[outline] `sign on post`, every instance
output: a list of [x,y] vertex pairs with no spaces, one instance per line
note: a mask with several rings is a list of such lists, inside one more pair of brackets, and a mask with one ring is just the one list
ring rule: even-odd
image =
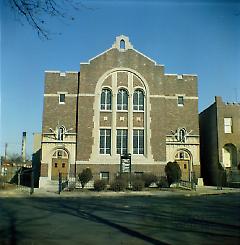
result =
[[129,153],[127,154],[121,155],[120,162],[120,173],[127,173],[131,174],[131,154]]

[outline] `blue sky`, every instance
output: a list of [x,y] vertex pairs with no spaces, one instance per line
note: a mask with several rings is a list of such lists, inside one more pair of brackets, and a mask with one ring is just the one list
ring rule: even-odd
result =
[[83,8],[77,12],[69,13],[75,17],[75,21],[65,20],[49,19],[46,26],[52,33],[50,40],[41,40],[28,24],[21,25],[16,21],[11,11],[5,7],[1,6],[1,132],[1,155],[4,151],[4,145],[7,141],[9,153],[21,153],[21,136],[23,131],[27,131],[27,151],[30,155],[32,151],[32,132],[41,132],[43,104],[44,70],[79,71],[81,62],[86,62],[91,58],[111,47],[116,37],[121,34],[127,35],[135,48],[160,64],[165,65],[165,72],[177,74],[198,74],[199,102],[199,112],[214,102],[214,95],[222,96],[225,101],[240,101],[240,1],[213,1],[209,0],[195,1],[100,1],[82,1],[88,8]]

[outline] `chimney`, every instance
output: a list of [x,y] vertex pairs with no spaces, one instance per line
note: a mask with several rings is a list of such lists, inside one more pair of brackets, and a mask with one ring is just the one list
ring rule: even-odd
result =
[[26,132],[23,132],[22,137],[22,160],[25,164],[26,160]]

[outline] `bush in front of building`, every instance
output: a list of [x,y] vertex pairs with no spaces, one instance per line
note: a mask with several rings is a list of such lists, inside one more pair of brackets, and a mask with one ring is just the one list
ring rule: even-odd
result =
[[168,181],[166,176],[163,176],[159,177],[157,182],[156,183],[159,189],[160,188],[168,188],[169,186]]
[[151,184],[156,183],[158,179],[157,176],[152,173],[144,173],[141,178],[142,178],[142,179],[144,183],[145,187],[149,187]]
[[165,167],[165,174],[166,172],[167,179],[169,186],[173,183],[179,182],[179,181],[181,178],[181,171],[180,167],[177,162],[168,162],[166,166]]
[[110,185],[110,189],[117,192],[119,191],[123,191],[126,190],[127,186],[128,188],[128,182],[125,178],[117,177]]
[[95,180],[94,183],[94,190],[97,191],[102,191],[106,189],[107,185],[106,181],[104,180]]
[[133,178],[131,185],[132,183],[132,190],[135,191],[142,191],[144,187],[144,181],[142,179],[136,178],[134,180]]
[[92,172],[90,168],[87,168],[85,169],[80,173],[78,175],[79,180],[81,184],[82,188],[84,188],[87,183],[93,178]]

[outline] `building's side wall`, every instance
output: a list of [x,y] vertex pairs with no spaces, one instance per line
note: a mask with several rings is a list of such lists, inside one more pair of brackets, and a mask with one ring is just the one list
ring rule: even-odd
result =
[[216,105],[214,102],[214,104],[202,112],[201,112],[199,117],[200,129],[200,144],[201,164],[202,176],[204,179],[205,184],[210,185],[217,185],[216,172],[218,168],[218,146],[217,123],[217,114]]
[[[222,148],[227,144],[233,144],[237,149],[237,161],[239,164],[240,160],[240,130],[240,104],[227,104],[222,101],[221,97],[216,97],[217,110],[218,132],[218,140],[219,138],[218,147],[219,145],[218,151],[219,157],[219,161],[222,162]],[[232,118],[232,133],[224,133],[224,118]]]
[[[240,161],[240,156],[239,152],[240,146],[240,105],[235,103],[235,104],[224,103],[221,98],[217,96],[215,99],[215,103],[201,113],[200,114],[201,152],[201,159],[202,173],[206,184],[213,185],[224,184],[225,180],[221,173],[224,170],[226,170],[227,178],[227,182],[229,181],[228,178],[229,171],[236,170],[238,173],[237,165]],[[232,145],[236,154],[236,159],[234,159],[236,164],[235,169],[229,166],[226,167],[224,164],[223,153],[223,149],[225,145]],[[224,133],[224,118],[232,118],[232,133]],[[233,155],[230,157],[232,162]]]

